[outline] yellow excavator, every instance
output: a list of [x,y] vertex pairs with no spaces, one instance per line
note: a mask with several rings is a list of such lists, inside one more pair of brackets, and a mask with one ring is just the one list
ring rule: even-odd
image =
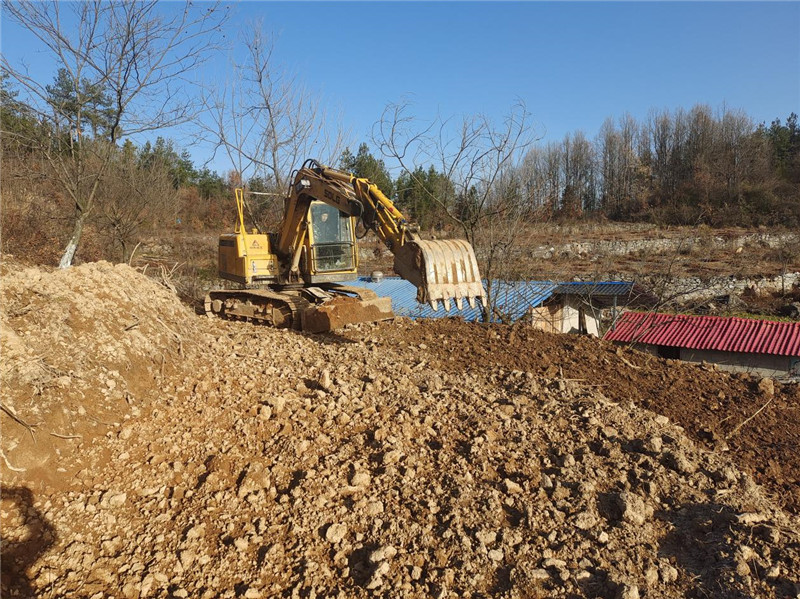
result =
[[238,220],[234,233],[219,236],[219,277],[238,283],[242,289],[210,290],[205,301],[206,313],[211,316],[254,321],[282,328],[291,328],[315,333],[333,330],[349,323],[369,322],[392,318],[391,299],[378,297],[372,290],[341,284],[358,277],[358,237],[356,233],[360,221],[365,231],[372,230],[394,255],[394,272],[417,287],[417,300],[438,310],[440,304],[449,312],[452,301],[462,310],[465,301],[474,309],[477,299],[485,303],[485,294],[472,245],[463,240],[427,241],[421,240],[395,205],[369,180],[322,165],[310,158],[294,173],[288,196],[284,201],[284,213],[279,233],[262,233],[256,228],[247,231],[244,218],[244,192],[236,188]]

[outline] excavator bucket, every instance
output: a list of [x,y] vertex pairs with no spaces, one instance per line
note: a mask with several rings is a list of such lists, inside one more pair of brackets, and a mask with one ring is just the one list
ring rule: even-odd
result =
[[[395,316],[391,307],[391,299],[387,297],[377,297],[374,293],[367,290],[360,290],[361,298],[340,296],[318,306],[310,307],[301,314],[301,329],[306,332],[313,333],[319,333],[331,331],[342,327],[346,324],[372,322],[390,319]],[[367,292],[371,293],[372,297],[365,296]]]
[[453,300],[459,310],[463,309],[464,300],[474,309],[478,298],[485,303],[486,297],[472,246],[465,240],[426,241],[416,240],[405,243],[395,254],[394,269],[397,274],[417,287],[417,301],[430,304],[437,311],[440,301],[448,312]]

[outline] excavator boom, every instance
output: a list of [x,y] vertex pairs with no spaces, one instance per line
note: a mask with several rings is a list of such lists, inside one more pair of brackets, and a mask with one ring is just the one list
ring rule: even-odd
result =
[[[451,309],[452,300],[461,311],[465,299],[470,307],[474,308],[478,299],[485,301],[486,297],[473,248],[466,240],[422,240],[412,233],[404,216],[388,198],[369,180],[320,165],[314,161],[307,161],[295,179],[309,181],[309,188],[322,187],[325,191],[314,196],[323,195],[345,213],[355,216],[360,216],[366,227],[372,229],[394,254],[394,269],[397,275],[407,280],[417,287],[417,301],[430,304],[434,310],[438,310],[440,302],[447,312]],[[348,193],[334,193],[346,189]],[[351,188],[354,196],[348,196]]]

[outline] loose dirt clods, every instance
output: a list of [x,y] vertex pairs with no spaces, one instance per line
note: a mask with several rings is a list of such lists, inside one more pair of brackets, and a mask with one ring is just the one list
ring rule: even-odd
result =
[[[745,438],[794,441],[790,434],[768,424],[797,410],[796,389],[774,384],[770,417],[754,419],[733,438],[723,439],[744,418],[728,404],[766,401],[756,382],[625,352],[597,341],[455,322],[391,322],[318,337],[198,317],[186,310],[169,291],[129,267],[100,264],[51,273],[32,271],[3,273],[3,402],[33,433],[3,413],[3,596],[138,597],[483,597],[793,597],[800,593],[800,522],[794,513],[797,483],[790,469],[758,469]],[[773,457],[792,466],[787,445],[776,444]],[[684,385],[671,372],[694,374]],[[79,436],[68,440],[50,436],[50,431]]]

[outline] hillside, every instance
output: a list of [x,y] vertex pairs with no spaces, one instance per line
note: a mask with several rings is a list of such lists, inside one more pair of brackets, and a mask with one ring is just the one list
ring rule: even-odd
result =
[[138,597],[488,597],[785,597],[800,594],[800,501],[797,417],[799,388],[657,359],[592,339],[549,335],[521,327],[483,326],[454,320],[417,323],[401,319],[315,336],[197,317],[170,290],[128,266],[93,263],[58,272],[25,267],[6,258],[2,272],[2,463],[3,596]]

